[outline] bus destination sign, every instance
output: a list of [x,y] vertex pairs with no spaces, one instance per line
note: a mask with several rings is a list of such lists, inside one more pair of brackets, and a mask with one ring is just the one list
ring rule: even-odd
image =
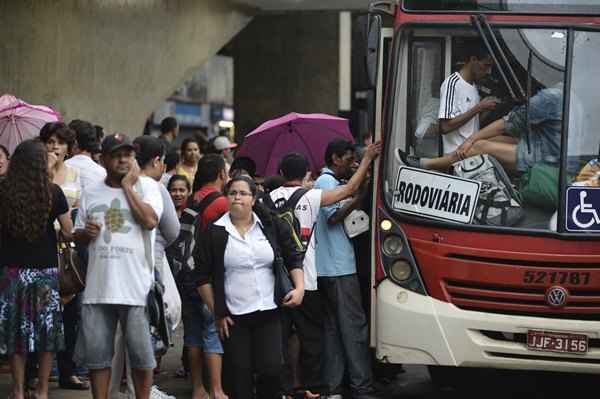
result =
[[411,167],[401,166],[398,172],[392,203],[394,210],[425,217],[462,223],[472,223],[480,190],[480,182],[461,178],[440,173]]

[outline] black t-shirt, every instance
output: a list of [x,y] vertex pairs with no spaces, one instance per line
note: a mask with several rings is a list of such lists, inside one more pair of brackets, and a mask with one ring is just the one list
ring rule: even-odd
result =
[[54,222],[58,216],[68,212],[69,208],[67,200],[61,189],[58,185],[51,184],[52,200],[52,206],[47,224],[47,230],[46,235],[42,238],[33,242],[29,242],[22,239],[16,239],[9,236],[3,231],[0,241],[0,267],[38,268],[53,268],[58,267],[57,258],[57,245],[56,232],[54,228]]
[[177,152],[178,149],[177,146],[175,146],[173,142],[169,141],[163,137],[159,137],[159,139],[161,142],[165,150],[165,154],[167,154],[171,152]]

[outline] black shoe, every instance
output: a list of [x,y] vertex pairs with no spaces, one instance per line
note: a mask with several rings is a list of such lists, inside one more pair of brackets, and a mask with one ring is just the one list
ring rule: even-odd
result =
[[396,148],[397,156],[406,166],[408,166],[417,168],[421,168],[421,165],[420,158],[413,155],[410,155],[403,151],[398,148],[397,150]]
[[353,394],[351,399],[382,399],[386,397],[387,396],[381,395],[379,395],[375,392],[372,392],[368,393]]

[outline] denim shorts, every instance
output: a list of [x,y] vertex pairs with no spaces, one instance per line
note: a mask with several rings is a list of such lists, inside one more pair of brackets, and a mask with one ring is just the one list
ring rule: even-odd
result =
[[186,300],[183,304],[182,315],[184,327],[184,345],[191,347],[201,347],[205,353],[211,353],[222,354],[224,353],[222,345],[217,333],[214,316],[209,310],[205,304],[197,300]]
[[148,315],[144,306],[134,306],[103,304],[83,304],[81,311],[81,323],[75,351],[75,362],[93,370],[111,368],[113,358],[116,328],[118,323],[121,325],[129,357],[130,364],[132,369],[154,369],[156,365],[151,339]]
[[[512,110],[504,119],[506,132],[519,140],[516,151],[516,167],[518,171],[524,172],[539,162],[543,162],[553,165],[558,166],[560,158],[561,144],[562,114],[562,88],[551,87],[541,90],[530,99],[529,109],[523,105]],[[531,132],[529,132],[528,121],[531,126]]]

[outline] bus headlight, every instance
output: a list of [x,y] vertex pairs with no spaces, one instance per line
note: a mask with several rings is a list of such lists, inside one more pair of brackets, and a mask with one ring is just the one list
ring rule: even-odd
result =
[[392,257],[399,256],[403,250],[404,244],[402,238],[397,235],[389,235],[384,239],[383,244],[383,250],[386,255]]
[[390,273],[392,278],[399,282],[403,282],[409,279],[412,275],[412,268],[408,261],[402,260],[396,260],[392,265],[390,269]]

